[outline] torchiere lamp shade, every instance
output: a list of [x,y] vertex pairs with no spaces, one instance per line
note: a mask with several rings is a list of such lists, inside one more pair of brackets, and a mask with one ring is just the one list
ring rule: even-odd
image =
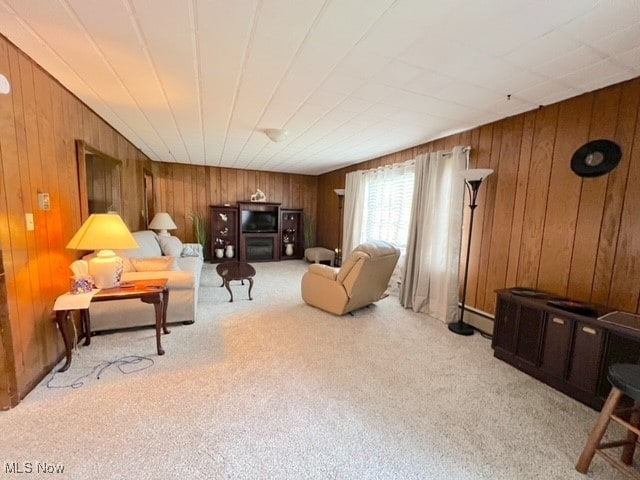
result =
[[122,272],[122,260],[114,253],[112,249],[134,249],[140,247],[120,216],[116,214],[92,214],[85,222],[67,245],[68,249],[83,250],[98,250],[96,256],[88,261],[89,273],[93,278],[93,282],[97,288],[113,288],[119,285]]

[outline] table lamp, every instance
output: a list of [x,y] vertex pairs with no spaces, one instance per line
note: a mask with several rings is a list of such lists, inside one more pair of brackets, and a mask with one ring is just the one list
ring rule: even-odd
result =
[[157,212],[154,216],[151,222],[149,223],[148,228],[154,230],[159,230],[158,235],[163,236],[170,236],[168,230],[172,230],[177,229],[177,226],[167,212]]
[[122,259],[111,249],[134,249],[140,247],[124,222],[118,214],[91,214],[67,245],[66,248],[78,250],[98,250],[95,257],[89,260],[88,265],[89,274],[93,277],[95,287],[104,289],[119,287],[122,271]]

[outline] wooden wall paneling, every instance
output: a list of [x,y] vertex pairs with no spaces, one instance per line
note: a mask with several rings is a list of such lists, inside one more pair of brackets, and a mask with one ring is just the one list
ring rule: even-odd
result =
[[637,126],[640,121],[640,109],[636,116],[636,127],[633,141],[624,147],[630,157],[627,184],[624,194],[624,200],[618,236],[614,266],[608,305],[613,308],[628,311],[637,312],[640,295],[640,265],[637,260],[640,256],[640,236],[638,232],[638,213],[640,209],[640,190],[636,186],[640,184],[640,130]]
[[244,201],[244,194],[242,190],[244,186],[238,184],[239,171],[235,169],[228,169],[228,176],[227,176],[229,184],[228,186],[228,190],[232,199],[232,203],[236,203],[240,201]]
[[558,294],[565,295],[567,291],[576,226],[580,192],[582,181],[570,168],[570,160],[574,151],[587,141],[592,109],[593,95],[584,95],[563,102],[560,106],[549,189],[543,240],[540,257],[540,266],[538,276],[538,286],[542,289]]
[[[197,213],[205,220],[205,232],[210,232],[209,223],[209,211],[208,207],[209,203],[207,193],[207,177],[206,172],[207,168],[203,166],[200,166],[195,168],[195,174],[197,181],[197,187],[195,191],[194,201],[194,205],[197,209]],[[209,248],[205,248],[205,252],[209,252]],[[194,238],[193,236],[195,242],[195,232],[193,232]]]
[[[567,292],[568,296],[584,301],[589,301],[591,297],[596,259],[594,252],[598,252],[598,247],[609,175],[583,179],[577,218]],[[615,132],[621,90],[619,87],[602,90],[594,93],[593,107],[590,122],[588,140],[612,138]],[[611,105],[616,108],[607,108]]]
[[[34,84],[38,133],[38,138],[40,146],[40,163],[39,170],[43,172],[41,185],[32,185],[31,194],[33,202],[36,231],[44,232],[47,242],[46,252],[62,251],[64,247],[62,240],[62,226],[58,193],[60,189],[54,140],[53,119],[54,115],[51,94],[51,79],[40,69],[34,69]],[[36,318],[37,329],[40,335],[39,342],[43,350],[41,368],[49,363],[56,357],[58,346],[57,330],[54,324],[52,310],[54,301],[58,294],[68,288],[66,258],[62,255],[56,255],[48,254],[50,275],[39,278],[40,284],[40,294],[35,298],[40,304],[41,312]],[[50,199],[54,208],[49,211],[43,211],[38,208],[37,201],[37,192],[45,192],[50,194]],[[39,264],[43,263],[40,257]]]
[[181,179],[181,183],[183,187],[183,194],[181,200],[182,205],[178,213],[181,220],[181,233],[180,238],[187,238],[192,239],[191,224],[189,213],[193,210],[192,199],[191,171],[193,167],[189,165],[180,165]]
[[608,305],[617,246],[624,196],[631,159],[630,153],[636,126],[636,117],[640,101],[640,80],[621,84],[621,94],[615,132],[613,139],[620,145],[623,151],[623,155],[620,163],[608,176],[603,215],[600,233],[591,298],[592,302],[604,305]]
[[[101,149],[99,138],[99,131],[98,118],[86,105],[82,104],[82,138],[85,142],[99,150]],[[104,152],[108,154],[110,152]]]
[[270,191],[271,191],[275,202],[282,203],[282,174],[278,173],[268,172]]
[[233,199],[230,194],[228,176],[228,169],[224,168],[220,168],[220,195],[223,203],[235,204],[236,202],[235,195]]
[[511,227],[507,271],[505,281],[503,286],[517,286],[518,267],[520,258],[520,253],[522,237],[527,185],[528,181],[536,113],[534,112],[528,112],[523,115],[523,122],[520,151],[517,155],[518,169],[515,196],[513,203],[513,217]]
[[[170,199],[169,199],[171,183],[170,173],[169,169],[168,164],[164,163],[160,164],[158,179],[159,206],[156,211],[164,212],[168,212],[170,209],[169,203]],[[171,207],[172,210],[172,204]]]
[[212,167],[206,169],[207,174],[209,182],[208,181],[209,189],[209,205],[219,205],[223,203],[220,196],[220,178],[219,169],[216,167]]
[[288,201],[284,207],[295,207],[297,201],[301,198],[302,190],[302,179],[300,175],[292,175],[293,187],[292,191],[293,195]]
[[[486,207],[485,194],[487,186],[485,185],[480,189],[477,200],[479,205],[474,215],[474,229],[472,232],[472,237],[471,248],[469,254],[469,267],[466,302],[467,305],[477,305],[476,299],[480,296],[479,289],[480,251],[479,247],[482,239],[482,226]],[[472,146],[470,161],[474,168],[489,168],[490,164],[491,144],[493,136],[493,125],[489,125],[476,129],[476,134],[471,137],[477,140]],[[466,254],[466,242],[468,242],[470,214],[468,206],[470,202],[468,191],[465,195],[465,204],[463,230],[462,234],[464,241]]]
[[171,168],[172,166],[168,164],[165,164],[166,177],[165,190],[165,210],[162,211],[170,213],[170,215],[173,215],[175,211],[175,194],[176,196],[175,187],[176,189],[175,180],[175,169]]
[[[33,314],[29,316],[28,320],[21,322],[22,346],[24,353],[24,374],[20,378],[25,382],[18,386],[21,391],[27,387],[27,379],[31,379],[38,375],[44,363],[43,339],[41,337],[40,320],[43,314],[43,306],[40,293],[46,293],[47,283],[53,274],[48,253],[48,240],[46,230],[40,218],[35,218],[36,226],[35,231],[26,231],[26,237],[34,240],[34,246],[27,251],[28,263],[21,270],[24,274],[24,278],[19,274],[16,280],[20,282],[19,291],[23,301],[31,305]],[[28,212],[34,212],[33,193],[43,182],[43,173],[41,167],[41,152],[39,140],[33,71],[32,63],[24,56],[20,55],[19,60],[22,94],[22,103],[26,140],[26,161],[19,161],[23,165],[28,165],[29,182],[22,194],[25,205],[29,208]]]
[[500,155],[500,148],[502,140],[502,134],[504,126],[504,121],[494,124],[491,146],[490,162],[489,167],[495,172],[487,180],[483,187],[479,202],[483,211],[481,240],[475,253],[471,254],[479,256],[479,267],[477,301],[477,307],[488,312],[493,312],[495,301],[493,301],[489,304],[485,304],[486,294],[489,289],[487,283],[488,265],[491,248],[490,240],[494,217],[495,199],[498,181],[500,177],[499,165]]
[[[493,211],[493,221],[490,234],[487,275],[484,303],[485,308],[495,305],[495,290],[505,285],[511,237],[511,230],[514,213],[514,199],[516,194],[519,160],[524,118],[521,114],[503,121],[502,137],[499,152],[499,162],[498,173],[500,177],[495,183],[497,183]],[[492,175],[487,180],[492,179]]]
[[[10,330],[1,332],[5,342],[11,342],[14,357],[8,357],[7,366],[14,369],[17,392],[21,390],[22,378],[25,373],[25,354],[22,341],[23,335],[22,329],[29,329],[30,318],[34,317],[34,308],[30,296],[30,281],[28,269],[29,261],[29,251],[34,249],[34,240],[32,236],[27,238],[24,220],[25,208],[30,211],[30,205],[24,205],[32,199],[27,195],[23,197],[23,192],[28,192],[30,188],[26,155],[26,142],[22,112],[21,79],[18,53],[3,41],[2,45],[4,54],[0,55],[3,71],[9,72],[8,78],[12,85],[12,94],[8,98],[12,102],[4,101],[0,102],[0,148],[2,152],[3,196],[5,200],[6,210],[0,219],[6,219],[6,223],[2,221],[2,244],[4,251],[3,258],[8,302],[7,307],[11,324]],[[24,290],[23,295],[17,294]]]
[[[24,233],[18,224],[12,229],[14,213],[10,210],[17,203],[20,208],[20,187],[18,162],[14,161],[17,157],[17,149],[15,133],[15,117],[12,101],[6,100],[0,101],[0,261],[4,267],[5,279],[0,279],[0,294],[5,301],[1,303],[0,318],[0,340],[2,352],[0,359],[0,409],[6,409],[16,404],[18,400],[18,390],[16,374],[16,364],[22,361],[22,352],[13,351],[20,337],[18,326],[13,327],[10,322],[10,318],[19,318],[20,313],[17,297],[15,277],[15,258],[26,253],[24,248],[19,252],[13,252],[12,245],[14,241],[19,245],[25,245]],[[7,77],[11,83],[19,83],[19,72],[10,65],[8,44],[0,37],[0,69]]]
[[517,282],[518,286],[533,288],[537,287],[538,272],[540,257],[540,249],[542,244],[552,162],[559,106],[557,104],[541,108],[536,113],[533,141],[526,195],[521,246]]
[[192,223],[190,216],[190,213],[194,210],[193,201],[193,195],[192,191],[194,187],[192,180],[192,172],[195,168],[190,165],[181,165],[182,169],[183,193],[183,202],[182,219],[183,229],[182,238],[188,238],[189,241],[193,240]]

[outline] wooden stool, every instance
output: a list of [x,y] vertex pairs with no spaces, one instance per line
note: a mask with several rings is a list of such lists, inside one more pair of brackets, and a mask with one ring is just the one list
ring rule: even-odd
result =
[[[635,449],[640,433],[640,365],[626,364],[614,364],[609,368],[608,379],[613,387],[592,431],[588,439],[576,466],[578,472],[585,474],[588,470],[594,456],[596,452],[615,468],[631,478],[640,479],[640,472],[632,466]],[[613,420],[628,430],[626,439],[605,443],[601,443],[603,437],[611,420]],[[616,410],[624,394],[635,401],[634,407]],[[620,459],[611,454],[603,451],[607,448],[624,447]],[[620,416],[629,413],[629,423]]]

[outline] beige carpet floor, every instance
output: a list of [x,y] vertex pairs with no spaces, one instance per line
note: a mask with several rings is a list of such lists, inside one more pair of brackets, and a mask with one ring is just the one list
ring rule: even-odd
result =
[[[492,357],[490,341],[478,335],[462,337],[451,334],[443,323],[402,309],[393,296],[352,316],[336,317],[305,305],[299,295],[300,278],[307,267],[302,261],[258,264],[252,302],[246,298],[246,286],[233,285],[236,301],[230,304],[212,265],[204,265],[197,322],[190,326],[177,325],[163,340],[166,356],[156,356],[153,329],[95,336],[90,347],[80,348],[68,372],[49,375],[19,406],[0,415],[0,478],[13,478],[6,465],[37,468],[37,462],[63,466],[63,475],[43,474],[28,478],[180,479],[507,479],[618,479],[604,461],[596,459],[587,478],[572,469],[597,413]],[[144,357],[137,363],[112,364],[128,357]]]

